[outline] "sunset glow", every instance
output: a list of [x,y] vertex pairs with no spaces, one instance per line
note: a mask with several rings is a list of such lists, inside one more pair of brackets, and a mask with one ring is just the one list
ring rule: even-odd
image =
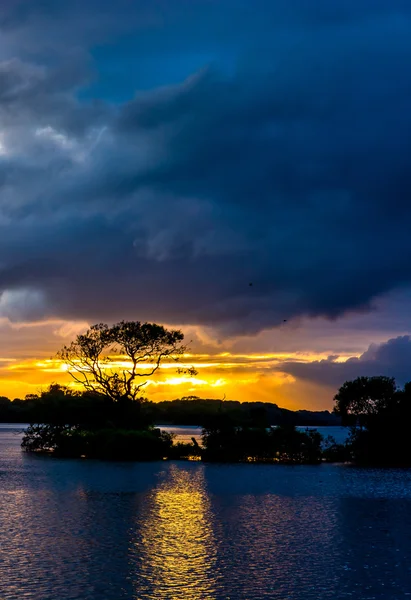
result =
[[[286,407],[297,408],[309,404],[313,386],[304,386],[309,392],[304,394],[298,379],[283,366],[289,364],[309,364],[315,361],[325,361],[330,357],[328,352],[244,352],[218,349],[210,345],[206,352],[192,347],[177,363],[173,360],[164,361],[159,371],[147,381],[141,393],[152,400],[157,401],[192,395],[203,397],[235,399],[242,401],[255,400],[278,403]],[[1,394],[10,397],[23,397],[29,393],[36,393],[55,382],[79,389],[80,385],[71,378],[68,365],[55,358],[55,352],[88,325],[83,324],[52,322],[20,327],[6,325],[12,339],[23,332],[34,334],[33,345],[26,350],[26,357],[21,351],[15,356],[0,357],[0,378]],[[111,356],[109,364],[104,368],[114,371],[131,368],[131,363],[122,356]],[[315,406],[328,405],[331,391],[326,387],[316,386]],[[43,339],[46,331],[50,356],[36,357],[36,340]],[[177,367],[183,369],[194,367],[198,373],[194,376],[178,375]],[[138,364],[138,372],[143,373],[153,368],[154,362]],[[341,354],[333,359],[336,363],[345,361],[351,355]],[[197,347],[202,345],[195,342]]]
[[[149,400],[158,401],[193,395],[208,398],[271,402],[292,409],[332,409],[334,395],[337,388],[345,379],[367,369],[371,372],[379,367],[372,362],[364,366],[364,360],[375,361],[378,357],[378,347],[383,348],[389,332],[381,331],[361,333],[354,318],[352,325],[347,326],[349,332],[342,335],[338,329],[325,321],[303,322],[299,325],[261,333],[257,336],[238,336],[219,341],[217,332],[196,326],[180,326],[190,347],[177,364],[172,360],[165,361],[156,375],[150,378],[142,392]],[[0,317],[0,332],[4,354],[0,358],[0,395],[13,398],[39,392],[54,381],[78,389],[78,385],[71,377],[67,366],[55,358],[57,351],[87,329],[90,324],[80,321],[45,320],[28,323],[14,323]],[[131,367],[124,356],[112,356],[109,368],[114,370]],[[194,367],[198,374],[193,377],[177,374],[177,367],[184,368]],[[139,364],[139,373],[150,369],[153,363]]]

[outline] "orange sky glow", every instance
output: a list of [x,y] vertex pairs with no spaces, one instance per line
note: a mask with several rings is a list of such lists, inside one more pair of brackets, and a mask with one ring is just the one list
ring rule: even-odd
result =
[[[189,395],[194,395],[206,398],[220,398],[235,399],[241,401],[259,401],[274,402],[290,408],[302,408],[297,400],[293,401],[293,388],[299,388],[298,383],[294,377],[281,371],[272,372],[272,367],[284,359],[284,355],[234,355],[225,353],[212,355],[192,355],[185,358],[187,362],[179,363],[180,368],[194,366],[198,372],[194,377],[177,374],[175,363],[163,363],[159,372],[148,380],[141,394],[154,401],[167,400]],[[22,360],[3,358],[0,365],[0,378],[1,394],[11,398],[37,392],[53,382],[64,384],[76,388],[80,387],[71,377],[65,364],[55,359],[32,359]],[[321,358],[318,354],[311,357],[291,356],[286,357],[306,361]],[[125,366],[124,361],[119,360],[113,366]],[[142,364],[141,369],[150,367]]]
[[[248,354],[225,352],[213,353],[193,353],[185,355],[179,367],[195,367],[198,373],[194,377],[177,374],[176,362],[164,362],[159,372],[148,380],[142,394],[155,402],[191,395],[207,398],[224,398],[245,401],[254,401],[274,402],[282,406],[295,409],[312,405],[310,398],[312,391],[306,383],[303,392],[302,387],[293,376],[277,369],[283,361],[290,360],[304,362],[326,358],[326,354],[280,353],[252,353]],[[0,384],[1,394],[11,398],[22,397],[29,393],[35,393],[55,382],[79,388],[79,386],[71,377],[65,364],[55,358],[49,357],[35,358],[24,358],[5,356],[0,359]],[[122,357],[117,356],[111,368],[120,368],[128,366]],[[324,404],[331,396],[329,390],[321,390]],[[141,370],[147,369],[150,365],[141,364]]]
[[[311,324],[298,325],[260,333],[254,336],[222,340],[213,332],[200,327],[182,327],[190,352],[183,359],[182,367],[195,367],[198,372],[195,378],[177,374],[175,362],[164,362],[159,372],[149,380],[143,391],[146,397],[154,401],[169,400],[190,395],[202,397],[243,401],[273,402],[283,407],[293,409],[332,410],[335,387],[297,378],[286,370],[287,363],[308,363],[329,359],[331,354],[333,362],[343,362],[354,356],[358,356],[367,348],[369,341],[379,343],[385,334],[373,338],[356,336],[354,327],[343,335],[321,322],[321,330],[313,331]],[[27,324],[23,323],[16,324],[0,318],[0,395],[15,398],[38,392],[54,382],[75,387],[75,383],[68,372],[66,366],[55,358],[57,351],[90,325],[84,322],[46,321]],[[117,367],[125,366],[122,357],[117,357]]]

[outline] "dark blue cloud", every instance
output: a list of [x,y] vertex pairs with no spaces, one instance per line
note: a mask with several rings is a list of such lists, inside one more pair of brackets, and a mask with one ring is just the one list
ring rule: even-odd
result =
[[304,363],[291,362],[282,364],[281,369],[301,379],[335,387],[340,386],[346,381],[361,376],[387,376],[394,377],[400,386],[411,380],[411,337],[407,335],[391,339],[381,344],[371,344],[368,349],[358,358],[351,358],[344,362],[335,362],[336,357],[330,356],[328,360],[315,361],[311,363]]
[[[303,315],[335,318],[349,311],[369,309],[375,297],[411,284],[410,200],[411,112],[411,6],[401,0],[313,2],[258,1],[252,6],[246,1],[150,2],[88,2],[52,3],[52,13],[36,3],[12,2],[2,14],[7,52],[13,56],[24,33],[26,42],[17,58],[0,63],[0,119],[4,126],[0,162],[0,215],[1,289],[40,289],[45,299],[45,315],[94,319],[127,316],[219,326],[225,332],[260,330]],[[55,49],[52,60],[45,50],[47,44]],[[43,46],[38,42],[51,32]]]

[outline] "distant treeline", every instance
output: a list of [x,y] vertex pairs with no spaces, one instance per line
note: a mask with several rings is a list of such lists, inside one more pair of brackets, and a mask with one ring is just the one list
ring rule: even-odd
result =
[[128,425],[134,421],[161,424],[192,425],[202,426],[218,415],[228,416],[232,422],[240,425],[254,423],[261,425],[290,425],[313,426],[340,425],[341,421],[338,416],[328,411],[313,412],[304,410],[293,411],[282,408],[273,403],[231,401],[227,400],[203,399],[191,396],[174,400],[158,402],[143,400],[123,407],[115,405],[102,395],[85,392],[75,392],[54,383],[45,391],[37,395],[29,395],[24,399],[11,400],[5,397],[0,397],[0,422],[21,423],[92,424],[96,426],[111,420],[118,420],[118,413],[124,411]]
[[293,411],[280,407],[274,403],[252,402],[243,402],[228,400],[202,399],[195,397],[185,397],[185,398],[155,403],[150,402],[146,404],[146,409],[156,423],[161,424],[203,425],[211,417],[221,414],[229,416],[231,420],[240,424],[247,424],[251,421],[256,421],[262,424],[273,425],[290,425],[313,426],[340,425],[342,420],[336,415],[327,411],[320,411],[316,412],[305,410]]

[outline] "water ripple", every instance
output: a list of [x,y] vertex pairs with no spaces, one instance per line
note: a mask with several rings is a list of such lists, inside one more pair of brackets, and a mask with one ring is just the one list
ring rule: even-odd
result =
[[261,465],[205,465],[197,463],[113,464],[95,461],[64,461],[28,456],[20,452],[18,436],[2,427],[0,436],[0,599],[5,600],[258,600],[266,598],[276,600],[395,600],[411,597],[411,471],[362,470],[338,466],[304,467],[277,467]]

